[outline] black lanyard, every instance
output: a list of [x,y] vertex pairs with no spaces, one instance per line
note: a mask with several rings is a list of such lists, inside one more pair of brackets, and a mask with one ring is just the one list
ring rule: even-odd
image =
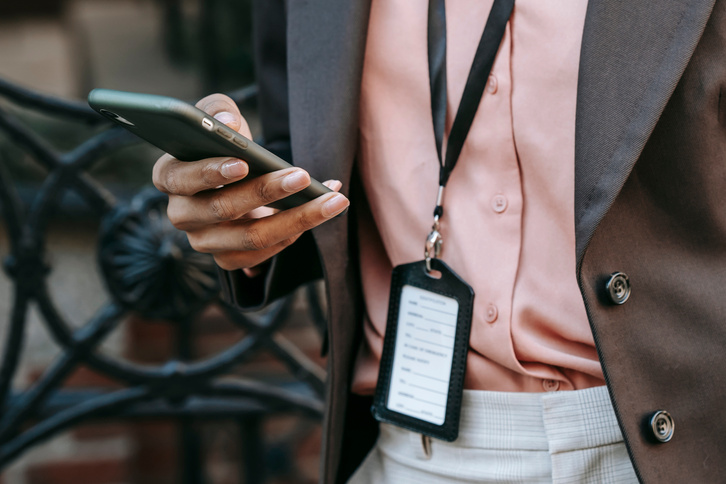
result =
[[431,259],[438,258],[443,240],[439,231],[439,220],[443,213],[443,191],[457,162],[481,100],[488,78],[514,6],[514,0],[495,0],[488,18],[474,58],[448,140],[446,152],[442,157],[443,136],[446,118],[447,99],[446,64],[446,33],[445,0],[429,0],[428,23],[428,52],[432,115],[435,139],[440,168],[439,177],[439,187],[434,214],[434,222],[431,231],[426,240],[424,253],[427,271],[431,272]]
[[[440,168],[440,183],[432,230],[426,241],[425,260],[398,265],[392,270],[388,316],[374,403],[372,410],[376,419],[421,433],[425,447],[428,438],[435,437],[451,442],[458,437],[461,406],[474,302],[474,290],[444,262],[438,259],[442,241],[439,231],[439,219],[443,213],[442,204],[443,189],[456,163],[478,107],[515,0],[495,0],[476,53],[454,121],[445,155],[441,154],[446,114],[446,33],[444,0],[429,0],[428,46],[433,122]],[[431,333],[447,337],[437,339]]]
[[[448,140],[445,155],[442,159],[442,148],[447,106],[446,57],[446,35],[445,0],[429,0],[428,25],[428,52],[433,124],[438,158],[440,166],[439,183],[441,190],[445,186],[456,164],[478,108],[498,49],[506,29],[506,25],[514,6],[514,0],[495,0],[478,46]],[[443,212],[439,195],[435,213],[439,218]]]

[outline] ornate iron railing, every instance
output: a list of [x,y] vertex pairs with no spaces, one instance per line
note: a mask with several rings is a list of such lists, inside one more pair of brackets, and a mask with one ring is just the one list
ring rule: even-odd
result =
[[[279,332],[291,316],[291,299],[278,302],[268,312],[252,317],[220,300],[213,259],[191,250],[184,234],[173,228],[165,215],[166,197],[153,190],[144,190],[129,201],[118,200],[88,173],[97,161],[112,152],[140,141],[122,129],[109,127],[62,154],[24,124],[15,111],[0,103],[0,130],[47,171],[47,175],[28,203],[23,202],[10,178],[5,159],[0,158],[0,206],[9,242],[9,254],[4,255],[3,268],[13,283],[14,293],[4,347],[0,356],[0,471],[32,446],[74,426],[95,419],[131,419],[141,417],[174,419],[179,424],[183,483],[205,482],[199,440],[192,422],[212,418],[228,417],[238,422],[245,450],[242,482],[263,482],[265,473],[260,422],[269,415],[292,412],[317,421],[323,413],[324,371]],[[97,258],[111,299],[86,323],[68,322],[57,308],[49,288],[46,248],[49,224],[59,215],[60,201],[66,191],[73,191],[102,219]],[[158,366],[141,365],[97,351],[100,344],[129,312],[165,320],[176,329],[176,357]],[[18,389],[11,386],[23,350],[30,303],[35,305],[54,341],[63,351],[30,388]],[[191,322],[210,304],[218,304],[227,318],[246,332],[244,337],[220,353],[198,361],[192,353]],[[41,95],[0,80],[0,97],[14,105],[86,125],[105,126],[107,122],[83,104]],[[229,379],[230,370],[263,348],[275,355],[299,380],[276,384],[236,376]],[[121,384],[121,389],[64,390],[64,379],[81,363]],[[324,326],[317,296],[311,288],[308,299],[315,324]],[[242,105],[255,96],[254,87],[231,94]]]

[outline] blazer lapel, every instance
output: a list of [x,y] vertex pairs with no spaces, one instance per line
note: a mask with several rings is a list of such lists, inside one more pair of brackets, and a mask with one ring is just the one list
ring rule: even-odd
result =
[[[357,148],[359,100],[366,37],[371,0],[289,0],[288,5],[288,71],[292,154],[295,164],[304,168],[317,180],[338,179],[343,183],[342,192],[348,195],[353,162]],[[340,216],[312,230],[324,263],[329,288],[337,290],[345,286],[342,270],[348,266],[348,216]],[[335,295],[342,305],[344,297]]]
[[[349,194],[352,167],[357,146],[359,101],[370,0],[288,0],[288,44],[287,49],[291,137],[293,160],[318,180],[337,179],[343,183],[342,192]],[[361,312],[357,305],[355,271],[350,265],[348,215],[337,217],[312,230],[324,266],[329,307],[329,325],[335,327],[329,331],[328,390],[328,410],[324,424],[325,437],[322,452],[322,470],[326,482],[335,480],[343,445],[342,440],[349,374],[357,331],[353,322]]]
[[289,81],[291,138],[294,159],[296,164],[308,170],[317,180],[339,179],[347,186],[357,141],[358,105],[370,0],[289,0],[288,5],[288,77]]
[[583,35],[578,89],[575,156],[575,214],[578,272],[587,246],[596,228],[620,191],[677,84],[702,34],[715,1],[675,0],[655,2],[645,0],[607,1],[590,0]]

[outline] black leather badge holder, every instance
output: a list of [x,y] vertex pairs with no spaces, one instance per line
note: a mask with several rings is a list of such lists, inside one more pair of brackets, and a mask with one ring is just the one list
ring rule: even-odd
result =
[[439,259],[432,259],[430,276],[423,261],[398,266],[393,269],[388,317],[383,350],[372,413],[377,420],[393,424],[421,434],[446,441],[454,441],[457,437],[473,307],[474,293],[471,287],[443,262]]

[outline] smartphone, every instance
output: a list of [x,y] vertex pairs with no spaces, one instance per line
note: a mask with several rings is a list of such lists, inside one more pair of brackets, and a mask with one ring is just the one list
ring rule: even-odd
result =
[[[145,140],[182,161],[192,162],[213,157],[234,157],[247,161],[250,171],[246,179],[274,171],[292,167],[289,163],[228,127],[203,111],[183,101],[169,97],[104,89],[94,89],[88,96],[89,105],[96,111]],[[298,206],[331,191],[319,182],[313,179],[309,187],[269,205],[274,208],[286,209]]]

